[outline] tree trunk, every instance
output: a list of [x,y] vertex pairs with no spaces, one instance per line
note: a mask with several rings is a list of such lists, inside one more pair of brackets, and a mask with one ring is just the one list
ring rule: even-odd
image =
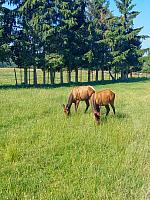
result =
[[96,69],[96,82],[98,82],[98,69]]
[[82,82],[82,69],[80,69],[80,82]]
[[78,67],[76,65],[75,70],[75,82],[78,83]]
[[102,67],[101,72],[101,81],[104,81],[104,69]]
[[50,81],[53,86],[54,83],[54,72],[52,67],[50,67]]
[[134,77],[133,76],[133,70],[132,66],[129,70],[130,78]]
[[118,72],[117,75],[117,81],[119,77],[119,76]]
[[16,69],[14,67],[15,78],[16,86],[18,83],[17,82],[17,78]]
[[34,67],[33,70],[33,84],[36,85],[37,85],[37,74],[36,67]]
[[92,77],[92,82],[94,77],[93,71],[92,69],[91,73]]
[[46,82],[50,83],[50,74],[49,76],[50,72],[49,74],[49,68],[47,71],[48,74],[47,78],[48,76],[48,81]]
[[115,77],[112,75],[111,70],[110,68],[109,71],[109,76],[113,79],[111,80],[116,80],[116,74],[115,72]]
[[114,77],[116,81],[117,78],[117,74],[116,65],[115,68],[115,76]]
[[30,66],[29,68],[29,86],[30,84]]
[[121,79],[124,80],[124,70],[121,70]]
[[43,85],[47,84],[46,83],[46,71],[44,67],[43,69]]
[[27,68],[25,66],[24,71],[24,84],[27,85],[28,83],[28,77],[27,72]]
[[67,73],[67,82],[70,83],[71,81],[71,70],[72,69],[68,68]]
[[61,64],[60,67],[60,83],[63,84],[63,69]]
[[121,72],[121,79],[124,80],[128,79],[128,70],[126,69],[122,69]]
[[92,81],[91,80],[90,74],[90,70],[88,70],[88,82]]
[[56,73],[55,69],[53,69],[53,84],[55,84],[55,77]]
[[20,79],[22,85],[22,69],[20,67]]

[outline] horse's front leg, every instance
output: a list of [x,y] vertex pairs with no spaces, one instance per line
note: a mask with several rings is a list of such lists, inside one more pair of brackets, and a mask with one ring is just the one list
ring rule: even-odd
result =
[[110,109],[109,105],[107,105],[105,106],[106,110],[106,115],[107,117],[110,111]]
[[85,100],[86,106],[85,113],[86,113],[90,105],[89,102],[89,100]]
[[80,101],[76,101],[75,104],[75,110],[77,113],[77,111]]

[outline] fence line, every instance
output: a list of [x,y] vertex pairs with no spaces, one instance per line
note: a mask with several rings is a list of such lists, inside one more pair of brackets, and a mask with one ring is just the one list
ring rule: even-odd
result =
[[[3,85],[8,84],[13,85],[17,84],[19,85],[24,84],[24,73],[23,69],[15,68],[17,69],[9,68],[0,68],[0,84]],[[83,69],[79,69],[78,74],[78,80],[81,84],[82,83],[88,82],[88,71]],[[129,74],[129,78],[150,78],[150,73],[146,72],[132,72],[132,76],[131,74]],[[37,84],[43,84],[43,74],[41,69],[37,69]],[[31,70],[28,70],[28,83],[29,85],[33,85],[34,84],[33,79],[33,69],[29,69]],[[55,84],[60,84],[60,72],[56,72],[55,77]],[[96,80],[96,71],[91,71],[91,82],[97,81]],[[110,76],[108,71],[106,71],[105,70],[104,75],[105,80],[112,80]],[[63,73],[64,83],[67,83],[67,71],[64,70]],[[50,76],[48,72],[46,72],[46,84],[50,84]],[[75,84],[75,71],[72,71],[71,74],[71,82],[74,82]],[[101,78],[101,71],[99,71],[98,74],[98,79],[100,82]],[[119,73],[117,74],[116,75],[117,79],[119,79],[121,75]]]

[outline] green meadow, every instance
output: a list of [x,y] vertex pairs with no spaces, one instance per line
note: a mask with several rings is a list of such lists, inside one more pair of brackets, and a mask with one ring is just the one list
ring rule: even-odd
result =
[[101,125],[96,125],[90,108],[84,115],[85,103],[81,101],[77,114],[74,110],[74,106],[72,106],[70,117],[66,117],[63,112],[62,104],[67,102],[67,97],[72,87],[51,88],[34,88],[0,89],[0,188],[0,199],[3,200],[31,200],[35,199],[40,200],[50,199],[55,200],[79,200],[83,199],[92,200],[146,200],[150,199],[150,81],[146,80],[141,82],[121,83],[94,86],[96,90],[100,90],[104,88],[111,88],[116,94],[116,99],[115,103],[116,109],[116,115],[114,116],[112,110],[107,118],[105,116],[105,109],[102,108]]

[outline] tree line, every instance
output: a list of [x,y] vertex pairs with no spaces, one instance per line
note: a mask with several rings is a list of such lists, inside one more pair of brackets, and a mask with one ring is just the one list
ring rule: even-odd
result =
[[[134,20],[140,12],[134,10],[134,5],[131,0],[115,0],[120,15],[116,17],[110,9],[108,0],[1,0],[0,5],[0,62],[13,62],[19,67],[24,69],[24,83],[28,84],[28,69],[33,67],[33,76],[34,84],[37,84],[37,80],[36,69],[42,69],[43,75],[43,85],[46,81],[46,73],[48,70],[51,84],[55,84],[55,73],[60,71],[60,82],[63,83],[63,71],[67,69],[67,81],[71,83],[71,72],[75,70],[75,82],[78,82],[78,71],[80,68],[88,70],[88,81],[90,81],[90,70],[96,70],[96,81],[99,81],[99,71],[101,71],[101,80],[104,80],[104,71],[107,70],[114,81],[116,79],[116,75],[119,71],[121,74],[121,79],[127,79],[130,71],[135,70],[140,70],[143,59],[144,50],[141,49],[141,41],[147,37],[139,34],[142,28],[134,28]],[[4,6],[7,3],[14,6],[14,9],[9,9]]]

